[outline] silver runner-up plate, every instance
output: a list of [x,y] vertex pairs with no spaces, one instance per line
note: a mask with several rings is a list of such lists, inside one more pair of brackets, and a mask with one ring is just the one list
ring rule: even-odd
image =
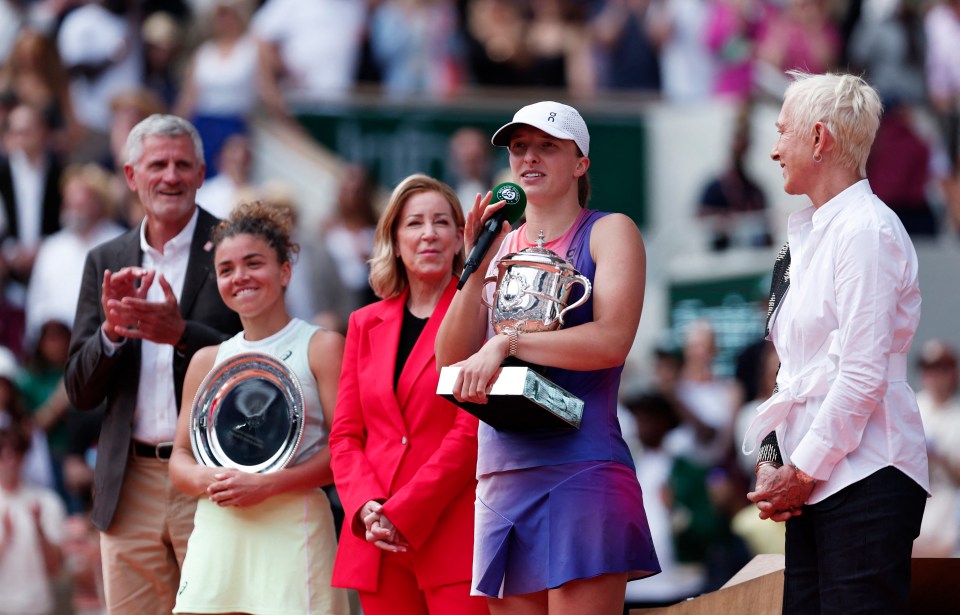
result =
[[192,407],[190,436],[194,454],[198,462],[207,466],[232,468],[251,473],[268,473],[282,469],[292,458],[300,444],[304,425],[304,405],[302,389],[298,379],[286,364],[271,355],[258,352],[248,352],[234,356],[219,364],[205,377],[199,388]]

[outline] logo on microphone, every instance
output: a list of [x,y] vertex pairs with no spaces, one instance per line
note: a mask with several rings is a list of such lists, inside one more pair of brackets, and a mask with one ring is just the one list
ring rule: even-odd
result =
[[506,205],[516,205],[520,199],[520,193],[517,186],[509,184],[502,184],[496,191],[494,202],[501,200],[505,201]]

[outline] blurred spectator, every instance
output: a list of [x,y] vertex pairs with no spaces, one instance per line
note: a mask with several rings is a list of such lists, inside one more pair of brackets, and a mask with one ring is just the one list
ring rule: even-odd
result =
[[746,172],[746,155],[750,146],[750,106],[743,106],[737,113],[730,141],[730,151],[726,168],[706,185],[699,203],[698,215],[710,229],[710,248],[715,251],[720,251],[733,247],[766,247],[773,244],[768,217],[766,199],[759,185]]
[[24,22],[19,0],[0,0],[0,66],[6,63]]
[[489,136],[477,127],[463,127],[454,132],[449,141],[449,156],[448,160],[451,177],[450,184],[456,191],[465,214],[473,207],[477,194],[484,194],[493,188],[493,166]]
[[56,494],[46,489],[23,484],[21,474],[26,454],[31,445],[27,430],[10,414],[0,410],[0,596],[0,615],[49,615],[54,608],[53,580],[59,571],[62,562],[61,543],[65,516],[63,506]]
[[2,244],[2,255],[12,279],[24,286],[28,281],[41,239],[59,230],[59,214],[61,199],[60,181],[61,164],[51,148],[49,128],[40,110],[27,104],[19,104],[10,112],[4,136],[8,157],[0,160],[0,200],[2,204],[2,218],[0,222],[0,240]]
[[529,63],[524,37],[527,20],[521,3],[505,0],[473,0],[466,5],[465,28],[469,74],[477,84],[488,86],[523,86],[523,76]]
[[74,615],[105,615],[105,605],[103,597],[103,580],[99,541],[99,534],[86,514],[72,514],[66,518],[62,548],[65,569],[72,589],[71,604]]
[[678,562],[675,553],[673,522],[669,505],[673,499],[670,488],[670,479],[675,458],[662,445],[668,433],[679,425],[680,420],[673,403],[659,392],[648,392],[625,399],[624,404],[635,421],[640,447],[634,457],[638,478],[643,490],[644,508],[662,572],[643,583],[628,583],[626,597],[627,603],[663,603],[674,602],[697,594],[703,590],[706,573],[702,562]]
[[[105,418],[105,403],[92,410],[81,411],[71,406],[66,415],[67,431],[69,435],[68,450],[63,463],[63,481],[69,497],[68,503],[73,511],[80,510],[86,513],[85,519],[89,525],[93,502],[94,470],[101,427]],[[101,570],[97,567],[97,577],[101,579],[100,584],[99,601],[103,601]],[[95,545],[99,546],[99,533]],[[99,561],[99,551],[97,551],[97,561]]]
[[713,591],[719,588],[749,561],[746,544],[731,531],[731,520],[734,514],[742,508],[746,493],[721,467],[708,468],[687,456],[675,455],[668,480],[667,497],[674,537],[676,562],[701,566],[705,574],[701,591]]
[[650,92],[659,92],[661,88],[659,49],[662,43],[663,32],[655,18],[651,6],[652,0],[601,0],[596,3],[597,9],[589,22],[597,61],[597,82],[600,90],[636,90]]
[[[733,439],[737,460],[746,477],[750,477],[752,481],[755,477],[755,459],[751,456],[744,455],[736,444],[742,442],[750,423],[756,414],[757,407],[772,395],[776,384],[776,378],[779,367],[779,359],[775,349],[770,341],[764,340],[760,346],[758,359],[754,366],[756,372],[753,376],[756,382],[751,396],[746,398],[746,402],[741,406],[736,415]],[[756,516],[755,506],[750,505],[749,509],[753,511],[752,515]]]
[[71,330],[65,323],[54,320],[44,322],[33,345],[33,351],[29,354],[19,375],[18,382],[32,425],[45,434],[50,466],[53,476],[53,486],[63,502],[75,513],[80,508],[70,505],[70,496],[65,486],[63,476],[63,464],[68,452],[68,434],[66,417],[70,406],[63,384],[64,369],[68,351]]
[[715,375],[713,366],[717,349],[713,326],[706,320],[698,320],[691,323],[684,333],[683,364],[676,386],[676,394],[683,423],[671,433],[667,440],[668,449],[676,455],[691,459],[706,468],[722,464],[727,460],[733,447],[732,432],[735,411],[739,406],[737,390],[732,381],[719,378]]
[[77,505],[80,511],[92,511],[94,476],[94,470],[100,429],[104,419],[105,410],[102,406],[92,411],[80,411],[71,407],[68,411],[66,419],[69,438],[69,448],[63,464],[63,478],[65,487],[70,497],[69,503]]
[[931,175],[931,149],[929,143],[914,129],[912,109],[890,100],[880,119],[880,124],[866,166],[867,176],[874,193],[896,213],[912,237],[932,237],[938,234],[938,223],[928,201],[927,190]]
[[960,166],[960,47],[957,43],[960,38],[960,0],[941,0],[927,12],[924,21],[926,40],[926,77],[930,100],[941,122],[945,141],[954,173]]
[[716,70],[713,91],[716,95],[738,99],[744,99],[753,95],[754,64],[757,52],[757,45],[762,35],[768,16],[767,8],[762,0],[710,0],[710,10],[706,30],[707,47],[713,52],[716,63]]
[[847,49],[851,69],[855,72],[863,71],[871,84],[876,88],[882,99],[912,105],[926,102],[926,89],[924,80],[923,33],[921,16],[916,2],[912,0],[865,0],[862,13],[850,36]]
[[142,28],[142,34],[144,46],[144,85],[168,108],[172,108],[179,96],[182,78],[180,63],[183,46],[183,29],[174,16],[165,11],[157,11],[145,19]]
[[65,153],[82,138],[82,131],[74,113],[74,107],[69,90],[67,76],[54,42],[42,33],[29,28],[22,31],[16,40],[8,61],[0,66],[0,96],[6,96],[41,110],[52,132],[52,143],[58,152]]
[[54,483],[46,437],[44,433],[33,425],[28,414],[18,383],[21,371],[21,365],[12,352],[7,347],[0,347],[0,416],[9,416],[11,420],[24,428],[31,440],[29,450],[22,464],[21,477],[26,485],[52,489]]
[[26,310],[26,337],[28,345],[36,342],[41,325],[52,320],[64,323],[68,327],[72,327],[80,289],[84,262],[90,249],[122,233],[124,229],[110,219],[113,203],[110,192],[111,175],[104,169],[92,164],[68,166],[63,175],[63,200],[60,216],[63,229],[42,240],[27,291]]
[[[744,504],[746,491],[738,486],[734,476],[712,459],[717,455],[704,456],[694,449],[713,446],[719,450],[726,450],[730,442],[718,443],[719,438],[731,439],[731,435],[707,421],[698,410],[690,406],[688,357],[692,359],[695,371],[700,371],[713,330],[702,320],[690,326],[683,356],[663,346],[655,351],[653,390],[628,404],[637,423],[638,436],[644,444],[644,451],[637,462],[638,472],[646,497],[652,485],[663,501],[659,507],[668,517],[670,567],[662,565],[668,584],[661,592],[690,595],[716,588],[744,564],[743,546],[730,532],[729,519]],[[648,461],[646,452],[651,443],[656,443],[656,452]],[[637,587],[634,598],[642,597],[645,589]],[[642,466],[653,463],[649,471]],[[655,543],[660,557],[660,543]]]
[[63,8],[61,0],[40,0],[36,1],[14,0],[0,0],[0,65],[6,63],[17,38],[26,29],[32,29],[47,34],[53,30]]
[[926,75],[929,97],[938,120],[948,159],[949,171],[941,180],[948,217],[954,232],[960,231],[960,46],[956,42],[960,37],[960,0],[941,0],[927,12],[924,21],[926,40]]
[[747,503],[745,481],[734,459],[733,428],[740,397],[734,380],[716,377],[714,370],[717,349],[714,327],[708,320],[698,320],[690,324],[684,334],[683,364],[676,387],[677,409],[680,413],[682,423],[667,436],[665,445],[675,456],[669,480],[671,514],[678,562],[701,562],[706,570],[704,591],[716,590],[745,564],[749,558],[744,542],[731,532],[731,520]]
[[919,536],[914,542],[913,557],[960,557],[960,399],[958,395],[958,366],[956,351],[940,339],[931,339],[921,347],[918,363],[922,385],[916,396],[926,435],[932,494],[925,507]]
[[351,91],[355,83],[363,33],[367,18],[368,2],[359,0],[268,0],[256,11],[250,27],[256,35],[270,44],[274,71],[286,93],[312,100],[342,97]]
[[240,195],[255,191],[252,175],[253,154],[251,149],[250,138],[244,134],[233,134],[225,140],[218,157],[220,172],[217,176],[206,180],[197,192],[197,203],[209,212],[221,219],[226,219],[237,204]]
[[103,159],[109,152],[108,134],[110,126],[110,104],[114,95],[140,85],[143,79],[140,25],[137,21],[137,11],[130,8],[127,0],[88,0],[82,5],[66,14],[58,31],[57,44],[61,57],[70,77],[70,89],[77,119],[88,131],[80,145],[74,149],[71,160],[85,162]]
[[400,99],[416,95],[447,99],[457,90],[463,78],[463,69],[458,47],[458,22],[455,8],[451,0],[381,0],[372,10],[370,18],[370,43],[374,58],[381,68],[383,88],[389,98]]
[[[845,2],[839,2],[833,1],[831,7],[836,18],[841,38],[841,53],[837,64],[842,67],[850,67],[849,44],[852,34],[864,12],[864,4],[873,0],[849,0]],[[916,0],[906,0],[913,3]],[[878,0],[881,2],[887,1],[885,0]]]
[[573,95],[593,93],[596,82],[595,69],[585,12],[582,4],[574,0],[529,0],[529,17],[524,38],[530,62],[525,73],[524,85],[531,87],[549,87],[566,89]]
[[[684,357],[682,351],[664,345],[656,348],[654,352],[653,378],[652,391],[667,400],[680,419],[680,423],[677,427],[685,426],[685,430],[693,432],[695,441],[707,441],[713,438],[715,434],[715,430],[696,415],[677,396],[684,364]],[[671,453],[684,452],[678,450],[676,444],[671,445],[669,436],[666,443]],[[689,439],[689,434],[680,438],[681,444]]]
[[259,101],[274,117],[286,117],[286,109],[274,73],[270,67],[267,48],[248,29],[250,14],[250,0],[213,0],[210,14],[212,37],[200,45],[193,54],[173,113],[191,120],[200,134],[203,143],[207,179],[212,178],[219,173],[219,154],[227,138],[235,134],[247,134],[249,121]]
[[662,0],[657,3],[663,42],[660,49],[661,81],[664,98],[669,102],[680,103],[702,101],[709,98],[714,80],[713,59],[706,45],[706,28],[708,17],[708,0]]
[[317,314],[316,322],[330,329],[345,332],[350,313],[376,299],[368,282],[369,268],[367,261],[371,257],[378,215],[374,209],[374,184],[368,172],[364,167],[354,164],[346,167],[340,180],[335,213],[324,225],[320,232],[320,242],[314,255],[313,272]]
[[757,78],[762,90],[780,100],[789,82],[785,72],[791,70],[799,70],[816,74],[824,73],[835,67],[841,50],[841,41],[838,27],[833,23],[825,0],[787,0],[785,6],[769,20],[763,34],[759,39],[757,54],[759,60]]

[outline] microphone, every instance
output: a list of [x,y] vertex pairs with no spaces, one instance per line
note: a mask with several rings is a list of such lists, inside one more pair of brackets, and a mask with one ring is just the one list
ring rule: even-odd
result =
[[525,193],[519,185],[511,182],[504,182],[496,186],[493,190],[492,202],[505,201],[505,205],[494,213],[483,225],[476,242],[467,259],[456,289],[461,289],[471,274],[475,272],[500,230],[505,220],[513,224],[522,217],[527,201]]

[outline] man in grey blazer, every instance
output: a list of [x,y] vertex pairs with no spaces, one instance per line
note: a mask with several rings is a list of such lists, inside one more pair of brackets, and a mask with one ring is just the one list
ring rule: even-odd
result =
[[79,409],[92,409],[106,402],[106,412],[98,446],[92,520],[100,530],[107,606],[110,613],[171,613],[179,580],[179,572],[192,526],[196,500],[179,494],[169,483],[167,468],[182,392],[183,377],[192,355],[201,347],[217,344],[241,329],[238,316],[224,305],[216,287],[210,231],[219,221],[196,205],[194,197],[206,173],[199,133],[189,122],[171,115],[152,115],[133,128],[127,140],[127,161],[123,169],[129,188],[137,193],[146,214],[142,223],[129,232],[92,250],[86,260],[65,379],[69,399]]

